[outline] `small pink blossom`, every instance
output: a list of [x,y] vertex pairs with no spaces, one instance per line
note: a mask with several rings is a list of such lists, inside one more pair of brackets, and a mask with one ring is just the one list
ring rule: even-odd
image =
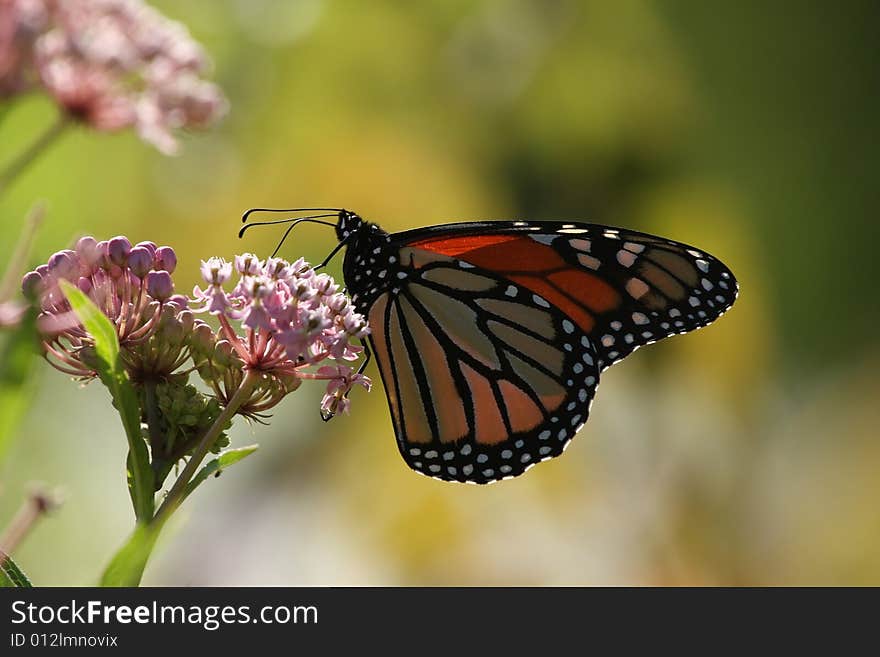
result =
[[347,414],[350,410],[350,402],[348,394],[354,385],[362,385],[368,392],[371,388],[372,384],[369,378],[360,373],[356,373],[348,366],[325,366],[318,369],[317,374],[321,377],[328,379],[327,389],[321,404],[321,410],[326,420],[339,413]]
[[248,253],[235,256],[234,261],[235,269],[244,276],[253,276],[261,273],[262,269],[260,260],[255,255]]
[[201,274],[205,282],[215,285],[221,285],[228,281],[232,274],[232,265],[221,258],[213,257],[206,261],[202,261],[200,269]]

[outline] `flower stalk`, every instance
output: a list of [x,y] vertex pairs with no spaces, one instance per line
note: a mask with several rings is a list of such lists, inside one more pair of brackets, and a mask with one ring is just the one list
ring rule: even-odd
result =
[[57,118],[36,140],[6,166],[0,173],[0,194],[4,193],[13,182],[42,154],[64,134],[71,123],[70,117],[62,112]]
[[254,388],[260,380],[260,373],[253,370],[247,370],[241,384],[219,416],[204,435],[173,485],[153,519],[152,524],[162,526],[187,495],[187,489],[200,464],[213,447],[226,425],[238,411],[242,405],[250,396]]
[[60,503],[57,496],[41,488],[35,488],[22,504],[0,537],[0,555],[12,555],[24,539],[30,533],[41,518],[58,507]]

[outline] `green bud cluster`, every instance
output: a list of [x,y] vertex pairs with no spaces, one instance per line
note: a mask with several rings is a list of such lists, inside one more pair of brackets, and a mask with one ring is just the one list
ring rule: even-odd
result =
[[182,309],[174,302],[169,302],[163,305],[154,330],[147,338],[134,344],[129,344],[120,352],[132,382],[158,381],[167,380],[187,361],[189,354],[187,340],[194,327],[195,321],[194,315],[190,310]]
[[[183,458],[191,455],[200,439],[221,413],[222,407],[216,398],[205,394],[187,382],[187,374],[174,376],[167,380],[157,383],[149,383],[139,389],[147,427],[146,438],[150,443],[153,465],[156,476],[156,489],[160,488],[163,481],[175,464]],[[226,432],[233,422],[229,419],[210,451],[217,453],[230,444]]]
[[[220,414],[221,408],[217,400],[200,392],[192,385],[172,380],[156,385],[156,398],[161,414],[166,441],[165,454],[183,456],[187,455],[198,439]],[[229,444],[224,432],[214,445],[213,451],[218,452]]]

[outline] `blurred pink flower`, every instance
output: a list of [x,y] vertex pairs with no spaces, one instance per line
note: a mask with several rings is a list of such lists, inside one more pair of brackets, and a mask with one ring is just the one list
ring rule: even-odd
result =
[[25,91],[33,82],[34,75],[31,70],[33,46],[38,36],[45,30],[48,23],[48,12],[45,0],[0,0],[0,99]]
[[23,303],[11,301],[0,302],[0,328],[10,328],[18,325],[26,312],[27,306]]
[[227,102],[218,87],[202,78],[210,65],[201,47],[181,24],[170,20],[139,0],[0,0],[0,96],[20,93],[41,85],[70,116],[100,131],[115,131],[131,127],[146,141],[168,155],[177,150],[175,131],[206,127],[226,113]]

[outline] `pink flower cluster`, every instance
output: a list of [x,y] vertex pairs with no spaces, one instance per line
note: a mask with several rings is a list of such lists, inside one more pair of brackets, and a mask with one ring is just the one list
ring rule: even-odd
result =
[[[73,249],[56,252],[47,263],[23,276],[23,295],[38,307],[37,324],[47,359],[57,369],[81,378],[93,378],[97,371],[93,340],[72,309],[58,282],[64,279],[76,285],[113,322],[119,341],[121,359],[133,384],[165,384],[191,399],[196,390],[186,384],[189,373],[195,370],[212,389],[218,404],[229,405],[240,388],[248,391],[246,400],[237,399],[236,413],[258,420],[308,378],[328,382],[321,408],[325,419],[349,409],[348,393],[355,384],[370,389],[371,381],[344,363],[357,360],[364,348],[351,344],[368,336],[368,325],[330,276],[317,273],[301,259],[292,264],[274,257],[264,261],[248,253],[236,257],[233,264],[216,257],[202,263],[201,272],[207,286],[194,288],[194,300],[175,293],[171,275],[178,263],[173,249],[146,241],[133,246],[127,238],[119,236],[103,242],[84,236]],[[218,329],[196,318],[194,314],[208,312],[218,317]],[[245,375],[257,373],[257,384],[242,388]],[[228,290],[234,271],[238,274],[237,283]]]
[[[349,403],[347,394],[354,384],[370,388],[370,380],[343,364],[326,365],[312,372],[310,368],[328,359],[336,361],[353,361],[359,358],[362,347],[352,345],[350,341],[364,339],[369,331],[365,318],[355,311],[349,299],[329,275],[317,273],[301,259],[293,263],[277,258],[262,260],[251,254],[235,256],[233,264],[217,257],[201,263],[201,274],[208,286],[194,288],[193,312],[209,312],[219,317],[220,337],[226,341],[245,367],[283,378],[328,380],[328,387],[322,406],[325,417],[348,410]],[[230,292],[225,287],[232,277],[234,270],[240,277]],[[240,324],[242,333],[237,332],[232,323]]]
[[175,314],[188,313],[190,328],[193,322],[186,297],[175,294],[171,275],[176,265],[176,255],[169,246],[157,247],[153,242],[141,242],[133,247],[127,238],[120,236],[107,241],[97,242],[93,237],[84,237],[77,242],[75,249],[57,252],[43,265],[25,275],[22,284],[24,295],[39,304],[38,327],[43,337],[43,345],[49,362],[59,370],[79,377],[93,377],[96,371],[90,359],[92,340],[73,312],[59,285],[60,279],[72,282],[94,302],[113,323],[123,350],[132,350],[152,336],[165,312]]
[[227,104],[221,90],[202,78],[208,67],[208,61],[199,44],[193,40],[184,26],[167,18],[139,0],[0,0],[0,97],[42,86],[69,115],[101,131],[113,131],[133,127],[142,139],[152,144],[164,153],[173,153],[177,146],[174,130],[206,127],[225,113]]

